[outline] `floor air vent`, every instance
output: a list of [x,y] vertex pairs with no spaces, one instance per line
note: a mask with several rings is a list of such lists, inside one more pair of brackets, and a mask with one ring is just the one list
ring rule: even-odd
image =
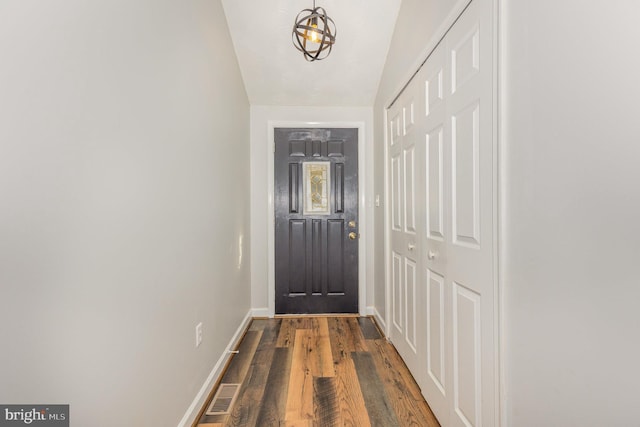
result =
[[229,414],[240,388],[240,384],[221,383],[205,415],[218,415]]

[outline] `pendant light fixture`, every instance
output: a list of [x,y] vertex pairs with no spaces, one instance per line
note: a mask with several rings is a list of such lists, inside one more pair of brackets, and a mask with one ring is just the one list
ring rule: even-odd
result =
[[306,60],[311,62],[317,60],[321,60],[327,57],[331,51],[332,47],[335,42],[336,30],[335,24],[331,18],[327,16],[325,9],[321,7],[316,7],[315,0],[313,0],[313,9],[303,9],[296,17],[292,34],[293,42],[295,47],[302,52]]

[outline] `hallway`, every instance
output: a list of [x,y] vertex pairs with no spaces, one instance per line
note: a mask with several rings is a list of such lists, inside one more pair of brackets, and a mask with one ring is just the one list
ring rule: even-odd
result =
[[[27,413],[41,404],[69,405],[71,426],[172,427],[243,425],[426,425],[434,421],[421,394],[443,427],[640,426],[637,411],[640,381],[640,340],[632,326],[640,324],[638,264],[640,257],[640,119],[640,56],[634,55],[640,36],[640,1],[607,2],[496,0],[318,1],[336,23],[338,38],[330,58],[309,64],[292,44],[292,25],[297,14],[313,1],[254,2],[250,0],[57,0],[4,0],[0,2],[0,343],[0,425],[8,415],[1,405],[19,405]],[[275,204],[280,193],[275,185],[275,128],[358,128],[357,223],[333,228],[346,245],[358,243],[358,315],[372,316],[395,347],[375,332],[371,318],[271,318],[276,312]],[[239,396],[230,415],[201,417],[200,412],[218,381],[241,383]],[[303,262],[320,253],[337,256],[313,245],[313,237],[296,253]],[[319,195],[343,194],[334,167]],[[482,18],[477,25],[466,18],[475,10]],[[312,194],[298,184],[299,201]],[[304,176],[302,164],[289,175]],[[230,358],[236,365],[223,374]]]
[[242,384],[228,414],[201,415],[198,427],[246,426],[379,426],[390,427],[418,426],[427,427],[439,425],[422,396],[413,378],[392,345],[381,335],[371,318],[363,317],[291,317],[253,320],[221,380],[223,384]]

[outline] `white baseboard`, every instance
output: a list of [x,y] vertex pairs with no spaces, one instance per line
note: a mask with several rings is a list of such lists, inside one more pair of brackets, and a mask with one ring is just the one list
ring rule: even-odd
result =
[[373,315],[381,330],[386,334],[387,329],[386,327],[386,323],[384,320],[383,316],[378,312],[377,308],[373,307],[372,306],[373,311]]
[[198,393],[184,415],[181,421],[179,422],[178,427],[190,427],[194,422],[213,387],[221,375],[231,351],[236,347],[243,335],[253,317],[253,310],[249,310],[234,334],[227,347],[214,366],[211,372]]
[[373,316],[375,312],[375,307],[371,306],[367,306],[365,309],[365,315],[368,316]]
[[250,311],[252,311],[252,316],[255,317],[271,317],[270,315],[269,308],[254,308]]

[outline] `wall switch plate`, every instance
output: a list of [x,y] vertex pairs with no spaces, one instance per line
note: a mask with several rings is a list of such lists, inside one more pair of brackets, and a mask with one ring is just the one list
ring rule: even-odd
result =
[[199,347],[202,341],[203,334],[202,333],[202,326],[203,328],[202,322],[201,322],[197,324],[195,329],[196,339],[196,348]]

